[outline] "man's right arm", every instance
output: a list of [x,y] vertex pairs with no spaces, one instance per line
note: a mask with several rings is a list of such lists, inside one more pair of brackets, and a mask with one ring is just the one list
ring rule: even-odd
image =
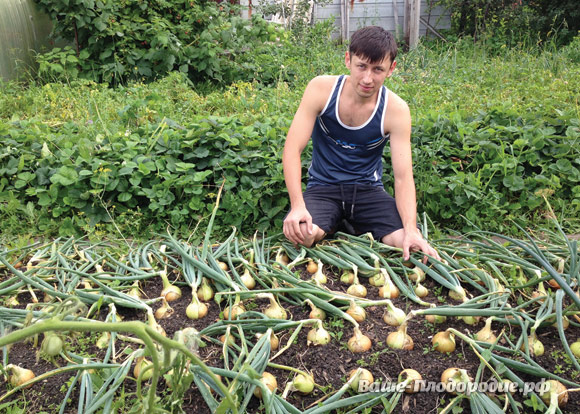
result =
[[328,92],[324,92],[328,89],[329,77],[317,77],[310,81],[304,93],[289,130],[283,152],[283,162],[284,176],[290,200],[290,211],[284,221],[284,234],[293,244],[303,244],[307,235],[300,230],[300,223],[306,223],[307,233],[312,235],[312,217],[306,208],[302,193],[301,180],[302,176],[301,165],[301,154],[310,139],[316,118],[324,106]]

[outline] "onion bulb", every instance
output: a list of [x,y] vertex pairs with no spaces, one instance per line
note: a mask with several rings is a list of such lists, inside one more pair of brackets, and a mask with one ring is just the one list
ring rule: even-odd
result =
[[350,305],[346,312],[348,314],[357,322],[361,322],[365,320],[366,318],[366,311],[361,306],[356,304],[354,300],[350,300]]
[[319,259],[317,262],[316,269],[317,269],[312,278],[313,281],[318,284],[326,284],[327,282],[327,278],[325,274],[323,272],[323,265],[322,263]]
[[161,270],[159,274],[162,280],[163,288],[161,292],[161,296],[165,298],[169,302],[175,301],[180,299],[182,295],[181,290],[178,286],[171,284],[168,278],[165,270]]
[[400,292],[396,285],[392,281],[388,275],[387,271],[384,269],[380,269],[382,274],[385,279],[385,284],[379,288],[379,296],[383,298],[392,299],[399,297]]
[[147,311],[147,316],[148,320],[147,322],[149,327],[153,329],[160,334],[166,337],[166,333],[162,326],[158,324],[155,318],[153,311],[149,308]]
[[258,295],[259,296],[266,297],[270,300],[270,305],[262,312],[271,319],[287,319],[287,313],[285,309],[280,305],[278,303],[275,298],[273,294],[267,293],[268,294]]
[[442,353],[450,353],[454,351],[456,347],[455,337],[451,332],[447,331],[441,331],[434,335],[432,339],[432,344],[435,350]]
[[410,379],[409,383],[405,388],[405,393],[415,393],[419,390],[416,389],[418,385],[418,381],[422,381],[422,377],[419,372],[413,369],[405,369],[398,375],[398,384]]
[[403,310],[391,304],[388,304],[383,316],[384,322],[391,326],[399,326],[404,323],[407,316]]
[[239,296],[236,296],[234,303],[231,307],[229,306],[226,307],[223,312],[223,316],[225,320],[231,319],[232,320],[236,319],[236,318],[246,311],[243,305],[240,301],[240,300]]
[[141,380],[146,381],[150,379],[153,375],[153,368],[147,369],[145,372],[145,368],[152,365],[153,363],[145,358],[146,357],[141,356],[136,358],[135,366],[133,372],[134,378],[139,378],[139,375],[143,372]]
[[313,261],[315,260],[309,259],[308,262],[306,269],[309,274],[313,274],[317,272],[318,268],[318,266],[316,262]]
[[[271,374],[267,372],[264,372],[260,381],[267,387],[270,392],[274,392],[277,388],[277,381],[275,377]],[[260,387],[256,387],[253,393],[256,397],[261,399],[262,397],[262,390]]]
[[[530,354],[537,357],[542,356],[544,353],[544,347],[542,343],[537,337],[535,332],[532,332],[528,337],[528,347]],[[520,349],[525,352],[525,347],[523,342],[520,348]]]
[[293,382],[293,388],[303,394],[308,394],[312,392],[315,384],[312,376],[308,374],[304,373],[300,373],[295,376]]
[[[562,318],[562,326],[563,330],[565,330],[569,328],[570,322],[568,317],[564,315]],[[558,326],[557,322],[553,322],[551,326],[557,328]]]
[[384,285],[386,282],[386,280],[383,274],[380,272],[369,278],[369,284],[373,286],[378,287],[384,286]]
[[157,320],[158,320],[170,317],[173,314],[174,310],[168,303],[165,298],[162,298],[162,304],[155,312],[155,316]]
[[355,280],[355,283],[354,283],[348,288],[346,293],[352,296],[358,297],[361,298],[365,298],[367,295],[367,289],[362,285]]
[[435,324],[439,324],[444,323],[447,319],[447,317],[443,315],[425,315],[425,319],[430,323]]
[[452,394],[456,394],[456,392],[451,390],[457,389],[456,388],[455,384],[460,383],[466,383],[471,382],[472,379],[469,376],[466,370],[454,367],[446,369],[442,374],[441,377],[441,382],[446,386],[446,390]]
[[570,348],[575,357],[580,359],[580,339],[570,345]]
[[104,331],[99,337],[96,342],[96,346],[100,349],[104,349],[109,347],[111,336],[110,332],[106,331]]
[[407,333],[407,323],[403,323],[396,331],[389,333],[386,340],[388,346],[393,349],[402,350],[412,350],[414,347],[414,343],[411,337]]
[[[9,363],[6,367],[6,372],[9,373],[8,382],[14,387],[18,387],[35,378],[35,374],[32,370],[20,367]],[[29,384],[24,388],[29,388],[33,384]]]
[[312,345],[316,346],[321,345],[325,345],[329,343],[331,338],[328,332],[323,326],[321,321],[317,321],[317,327],[313,328],[308,332],[307,337],[307,345]]
[[142,296],[141,291],[139,287],[139,282],[137,279],[132,285],[132,286],[128,293],[127,294],[132,297],[136,299],[141,300]]
[[350,387],[357,393],[359,389],[359,384],[361,380],[363,380],[370,384],[374,382],[374,378],[372,374],[369,370],[362,368],[357,368],[359,369],[354,369],[349,372],[349,376],[348,381],[349,381],[358,374],[358,377],[354,379],[351,383]]
[[372,343],[370,339],[362,333],[358,327],[354,327],[354,334],[348,341],[347,346],[350,351],[354,353],[359,353],[368,351],[372,347]]
[[308,299],[305,302],[310,306],[311,310],[309,314],[309,318],[312,319],[316,319],[323,320],[327,317],[325,311],[317,307]]
[[458,318],[462,320],[467,324],[473,326],[478,324],[481,317],[479,316],[461,316]]
[[226,272],[230,269],[229,268],[228,264],[222,261],[218,261],[217,263],[219,268],[223,271]]
[[451,299],[458,301],[465,302],[468,300],[467,297],[465,290],[460,286],[455,286],[455,288],[454,289],[450,289],[448,295]]
[[428,289],[420,283],[417,283],[417,284],[414,290],[415,294],[420,298],[422,298],[426,297],[429,293]]
[[208,308],[206,304],[198,301],[193,301],[186,307],[186,315],[189,319],[196,320],[200,319],[206,316],[208,312]]
[[342,283],[351,285],[354,281],[355,277],[354,273],[351,271],[347,271],[343,272],[340,278],[340,280]]
[[225,344],[228,346],[233,346],[235,343],[235,337],[231,334],[227,333],[229,334],[224,334],[220,336],[219,340],[224,344]]
[[481,330],[477,332],[475,336],[478,341],[486,342],[492,344],[496,341],[497,337],[496,336],[491,329],[491,323],[493,319],[493,317],[491,317],[486,320],[485,325]]
[[203,277],[202,282],[200,286],[197,291],[197,295],[199,300],[206,302],[211,300],[214,296],[214,292],[207,278]]
[[43,341],[41,345],[41,352],[45,355],[50,357],[54,357],[60,354],[63,348],[64,343],[61,337],[53,332],[46,332]]
[[[270,336],[270,347],[271,351],[274,351],[278,349],[279,345],[279,340],[277,336],[272,332]],[[260,333],[256,333],[256,338],[259,339],[265,334]]]
[[[287,266],[289,264],[290,260],[286,253],[285,253],[281,247],[280,247],[277,252],[275,259],[275,262],[279,265],[283,266]],[[253,249],[252,252],[253,254]]]
[[254,278],[251,274],[248,267],[245,267],[245,269],[241,277],[242,282],[244,285],[248,290],[252,290],[256,286],[256,282]]
[[568,401],[569,395],[566,387],[560,382],[556,380],[548,380],[549,387],[548,391],[540,393],[541,398],[546,404],[550,404],[552,407],[552,399],[559,408],[565,406]]
[[425,280],[425,272],[420,268],[416,266],[411,269],[411,271],[408,275],[409,279],[415,283],[419,283]]

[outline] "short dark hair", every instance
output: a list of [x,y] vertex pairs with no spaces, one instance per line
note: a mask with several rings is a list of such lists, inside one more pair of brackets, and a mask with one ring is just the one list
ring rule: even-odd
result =
[[397,44],[391,32],[388,31],[379,26],[368,26],[358,30],[352,34],[349,49],[350,55],[355,55],[361,58],[366,59],[371,63],[381,62],[385,57],[390,56],[391,63],[395,60],[397,53]]

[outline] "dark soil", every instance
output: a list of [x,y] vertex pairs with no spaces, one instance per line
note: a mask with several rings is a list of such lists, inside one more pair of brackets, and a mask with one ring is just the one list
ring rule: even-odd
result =
[[[432,350],[431,339],[434,333],[453,327],[460,331],[474,333],[484,326],[481,320],[477,326],[468,326],[464,322],[452,319],[436,327],[418,316],[409,321],[408,332],[414,342],[414,349],[409,351],[395,351],[386,346],[386,336],[397,328],[387,326],[383,319],[384,307],[368,307],[367,318],[361,325],[361,331],[372,340],[373,345],[370,351],[358,354],[353,353],[346,349],[346,342],[354,333],[348,322],[336,321],[325,324],[334,339],[326,346],[307,346],[307,328],[300,331],[298,342],[273,361],[277,364],[295,367],[312,373],[318,386],[311,395],[290,394],[287,400],[302,411],[314,405],[326,394],[342,387],[350,371],[360,366],[369,369],[377,380],[395,381],[402,370],[408,368],[416,369],[426,381],[439,381],[442,372],[449,367],[465,368],[473,378],[481,362],[471,348],[458,339],[456,351],[448,355]],[[30,388],[18,392],[7,398],[24,400],[29,413],[57,413],[68,388],[67,382],[74,376],[75,372],[50,376]],[[174,312],[172,316],[159,322],[170,338],[178,330],[191,326],[200,330],[218,320],[221,310],[215,302],[208,303],[209,311],[205,318],[193,322],[185,316],[185,310],[191,299],[191,290],[184,286],[182,299],[171,303]],[[540,338],[545,347],[545,354],[536,361],[549,371],[574,381],[578,380],[572,365],[566,362],[559,337],[555,328],[544,328],[540,333]],[[55,363],[63,367],[67,363],[61,356],[52,361],[36,358],[36,349],[30,341],[11,346],[8,357],[10,363],[32,369],[37,376],[55,368]],[[419,414],[436,413],[438,407],[444,407],[452,398],[446,393],[428,392],[415,394],[404,394],[395,412]],[[98,335],[71,334],[66,337],[67,348],[78,354],[99,360],[104,353],[94,345]],[[193,385],[185,394],[182,405],[184,412],[201,414],[210,412],[197,388]],[[220,347],[207,340],[207,346],[199,350],[200,357],[210,366],[223,366]],[[289,371],[267,368],[278,379],[278,392],[282,393],[286,384],[292,377]],[[157,297],[162,288],[160,280],[148,280],[142,287],[147,297]],[[563,413],[580,413],[580,398],[577,393],[572,393]],[[285,306],[294,320],[308,318],[309,307]],[[141,311],[119,308],[119,312],[125,319],[146,321],[146,315]],[[421,307],[403,298],[393,299],[393,303],[407,312]],[[65,413],[75,413],[78,402],[78,393],[73,391]],[[329,274],[328,288],[345,291],[345,286]],[[247,412],[263,412],[261,401],[253,397]],[[568,338],[580,338],[580,327],[571,325],[566,333]],[[378,299],[377,288],[370,286],[365,278],[360,281],[368,287],[369,298]],[[134,391],[134,381],[125,380],[125,394]],[[30,302],[29,294],[21,294],[18,299],[23,303]],[[426,302],[438,303],[438,298],[430,292]],[[437,286],[428,279],[424,284],[433,292]],[[256,300],[257,309],[261,309],[267,305],[267,301]],[[290,333],[280,335],[280,343],[285,345]],[[526,397],[516,393],[515,397],[522,405]],[[136,349],[138,345],[123,342],[119,347],[126,346]],[[490,371],[486,370],[483,376],[484,382],[491,378]],[[501,327],[500,323],[494,323],[493,328],[497,335]],[[521,375],[524,380],[537,382],[537,378]],[[463,402],[464,413],[469,413],[469,403]],[[439,297],[447,297],[444,289],[440,289]],[[159,387],[160,394],[166,386],[162,380]],[[522,412],[532,411],[524,405]]]

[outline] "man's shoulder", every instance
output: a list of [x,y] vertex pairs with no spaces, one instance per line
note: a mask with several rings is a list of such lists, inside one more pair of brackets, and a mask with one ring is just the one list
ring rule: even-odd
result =
[[338,80],[339,76],[329,75],[321,75],[312,79],[309,83],[307,89],[313,90],[319,93],[325,90],[331,90]]
[[388,90],[388,101],[387,110],[391,109],[395,111],[409,111],[409,109],[408,105],[405,100],[404,100],[391,90]]
[[332,92],[333,88],[337,81],[338,76],[322,75],[314,78],[310,81],[304,93],[304,96],[308,102],[312,103],[314,109],[318,112],[323,108]]
[[386,133],[392,133],[395,131],[402,129],[406,129],[410,127],[411,121],[410,110],[408,104],[403,99],[390,90],[388,100],[384,122],[384,129]]

